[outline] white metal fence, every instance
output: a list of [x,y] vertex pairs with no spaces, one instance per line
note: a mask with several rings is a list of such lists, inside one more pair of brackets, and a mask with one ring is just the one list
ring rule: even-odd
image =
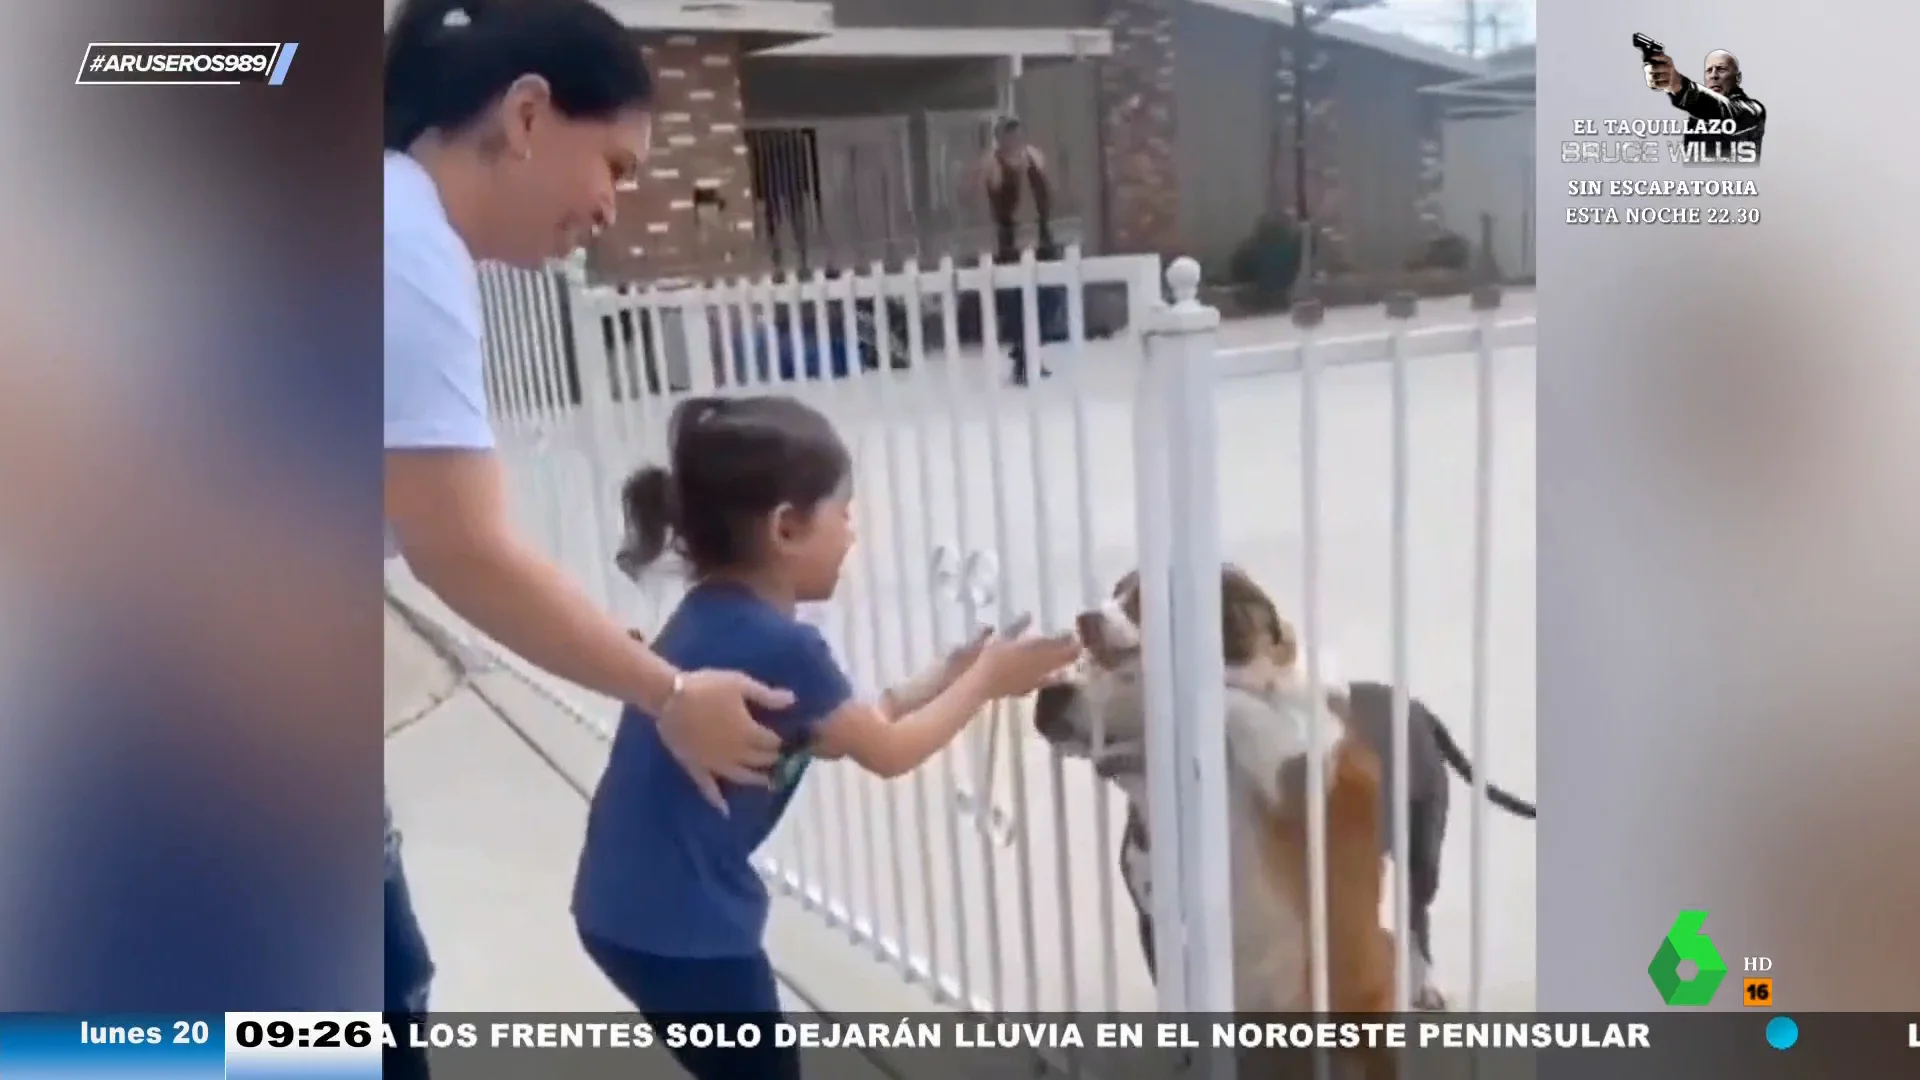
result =
[[[1161,961],[1156,989],[1135,943],[1135,915],[1116,878],[1123,797],[1035,737],[1023,703],[1004,704],[914,777],[886,784],[839,763],[818,768],[760,859],[769,880],[941,1002],[979,1010],[1231,1009],[1232,985],[1218,568],[1225,557],[1256,572],[1296,615],[1312,659],[1329,640],[1351,661],[1366,630],[1389,629],[1382,681],[1468,704],[1476,784],[1531,776],[1531,445],[1517,447],[1523,476],[1495,475],[1498,405],[1511,404],[1530,444],[1533,319],[1498,320],[1492,296],[1463,325],[1414,329],[1411,302],[1395,307],[1384,331],[1332,338],[1305,309],[1286,340],[1221,348],[1218,314],[1196,303],[1197,267],[1183,259],[1170,270],[1168,304],[1157,257],[1083,257],[1071,250],[1061,262],[919,268],[626,292],[584,285],[574,271],[483,270],[490,393],[523,530],[633,626],[656,628],[682,590],[668,579],[637,587],[615,569],[619,482],[640,463],[665,460],[666,415],[684,394],[792,393],[832,416],[854,453],[860,542],[836,601],[813,613],[858,684],[877,692],[961,642],[970,627],[1030,612],[1049,630],[1107,599],[1120,574],[1138,565],[1146,594],[1151,833],[1182,841],[1155,845],[1156,925]],[[1532,851],[1493,866],[1483,790],[1473,790],[1464,918],[1439,918],[1438,965],[1466,965],[1473,1007],[1530,1007]],[[1020,390],[1005,384],[995,291],[1012,291],[1032,313],[1045,289],[1057,289],[1058,325],[1015,327],[1046,379]],[[1107,342],[1086,335],[1086,292],[1101,284],[1127,291],[1128,327]],[[605,735],[613,704],[528,669],[523,673]],[[1489,881],[1523,934],[1490,947],[1513,955],[1489,968]],[[1526,521],[1507,551],[1495,551],[1496,493],[1512,490]],[[980,297],[986,345],[970,347],[957,326],[966,293]],[[1515,749],[1496,753],[1487,717],[1497,708],[1513,716]],[[1522,372],[1524,401],[1496,402],[1503,367]],[[1500,565],[1525,588],[1503,609],[1492,599]],[[1415,653],[1426,625],[1469,648]],[[1513,692],[1493,692],[1494,656],[1516,667]],[[1392,925],[1407,926],[1407,875],[1398,873]],[[1415,502],[1411,474],[1442,475],[1441,490]],[[1447,540],[1438,554],[1414,552],[1415,527]],[[1436,594],[1410,586],[1415,569],[1446,579]],[[1435,505],[1461,508],[1444,523],[1413,518]],[[1314,925],[1324,925],[1325,888],[1313,888]],[[1387,583],[1385,611],[1369,577]],[[1408,846],[1403,813],[1394,849]]]

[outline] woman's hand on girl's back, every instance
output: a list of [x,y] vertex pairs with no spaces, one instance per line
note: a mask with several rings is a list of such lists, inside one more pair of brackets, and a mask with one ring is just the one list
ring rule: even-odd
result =
[[696,783],[705,798],[724,813],[727,805],[718,783],[722,779],[745,785],[769,786],[768,771],[778,758],[782,742],[777,734],[753,719],[749,706],[775,710],[791,707],[794,697],[789,691],[772,689],[741,673],[721,670],[703,670],[685,674],[681,691],[656,720],[664,745]]

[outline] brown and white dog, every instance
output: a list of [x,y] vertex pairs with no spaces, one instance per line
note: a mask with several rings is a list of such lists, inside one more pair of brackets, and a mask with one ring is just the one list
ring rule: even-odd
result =
[[[1444,1009],[1447,1002],[1431,979],[1430,909],[1437,893],[1450,796],[1450,771],[1472,784],[1473,766],[1438,716],[1418,698],[1410,700],[1406,763],[1390,759],[1395,710],[1391,685],[1368,681],[1342,682],[1323,672],[1327,707],[1335,719],[1329,727],[1372,749],[1381,764],[1378,852],[1395,858],[1396,872],[1406,874],[1410,888],[1409,954],[1416,1009]],[[1222,637],[1229,684],[1306,698],[1302,650],[1294,631],[1265,591],[1246,573],[1228,565],[1222,575]],[[1144,768],[1138,760],[1145,719],[1140,694],[1121,689],[1133,675],[1125,667],[1111,671],[1096,664],[1085,665],[1076,679],[1044,695],[1037,709],[1055,735],[1063,735],[1062,715],[1086,725],[1094,715],[1105,721],[1106,741],[1096,768],[1123,788],[1144,788]],[[1148,848],[1142,799],[1134,799],[1121,849],[1121,869],[1138,910],[1141,940],[1151,970],[1153,953]],[[1130,574],[1119,583],[1101,623],[1111,623],[1137,638],[1141,604],[1136,576]],[[1406,767],[1410,844],[1403,861],[1391,844],[1393,772]],[[1286,759],[1277,791],[1303,798],[1306,784],[1306,755]],[[1537,816],[1533,805],[1497,787],[1487,787],[1490,803],[1527,820]],[[1055,740],[1066,752],[1092,758],[1089,726]],[[1271,757],[1280,748],[1272,736],[1287,728],[1271,728],[1264,753]],[[1263,745],[1243,735],[1229,739],[1236,746]],[[1130,770],[1137,779],[1121,779]]]
[[[1227,681],[1226,691],[1236,1008],[1240,1012],[1299,1012],[1311,1009],[1306,760],[1317,753],[1326,761],[1329,981],[1334,1012],[1384,1011],[1391,1008],[1395,952],[1390,935],[1380,926],[1382,772],[1379,758],[1364,740],[1347,736],[1344,723],[1324,702],[1314,703],[1288,663],[1275,663],[1270,607],[1247,602],[1259,589],[1231,568],[1223,578]],[[1088,655],[1070,676],[1039,694],[1034,719],[1041,735],[1067,754],[1090,759],[1097,773],[1120,787],[1130,801],[1128,837],[1123,846],[1122,874],[1141,917],[1142,942],[1152,966],[1151,885],[1146,866],[1145,720],[1136,597],[1123,581],[1116,601],[1079,617],[1078,628]]]

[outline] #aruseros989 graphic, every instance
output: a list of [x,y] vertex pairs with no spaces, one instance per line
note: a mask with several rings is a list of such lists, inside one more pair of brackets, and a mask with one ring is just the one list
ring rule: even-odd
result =
[[249,83],[282,86],[298,46],[297,42],[239,43],[89,42],[75,84],[163,85],[241,85]]

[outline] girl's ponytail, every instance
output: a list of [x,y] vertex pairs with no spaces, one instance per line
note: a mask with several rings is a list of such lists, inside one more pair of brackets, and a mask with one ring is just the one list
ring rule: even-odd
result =
[[666,469],[650,465],[633,474],[623,487],[621,499],[626,526],[625,539],[615,557],[616,566],[631,579],[635,579],[665,553],[671,539],[679,531],[679,508],[672,474]]

